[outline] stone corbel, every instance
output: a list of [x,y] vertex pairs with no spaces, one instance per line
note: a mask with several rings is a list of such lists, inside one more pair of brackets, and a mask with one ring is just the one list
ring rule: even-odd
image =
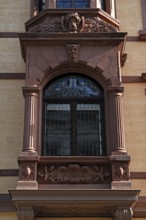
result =
[[35,212],[34,213],[33,207],[28,207],[30,206],[26,207],[21,207],[19,208],[17,213],[18,219],[19,220],[34,220]]
[[113,220],[131,220],[133,215],[133,213],[132,208],[128,207],[117,207],[114,213]]

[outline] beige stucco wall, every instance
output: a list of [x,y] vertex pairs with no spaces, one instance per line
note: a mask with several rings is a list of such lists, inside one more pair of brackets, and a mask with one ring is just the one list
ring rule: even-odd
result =
[[146,170],[145,156],[146,148],[146,133],[145,135],[146,127],[146,95],[145,93],[146,83],[138,83],[134,84],[134,83],[130,84],[126,83],[128,84],[124,84],[124,96],[123,100],[124,106],[124,114],[125,132],[126,148],[131,158],[130,170],[134,172],[145,172]]
[[126,44],[125,51],[123,52],[127,53],[127,59],[125,63],[124,67],[122,67],[122,75],[127,76],[141,76],[142,73],[146,72],[146,62],[145,64],[146,56],[146,43],[144,42],[127,42]]
[[0,220],[17,220],[17,216],[15,212],[0,212]]
[[19,155],[21,148],[22,150],[23,129],[24,105],[24,101],[22,93],[22,86],[24,85],[24,81],[22,80],[0,80],[0,146],[1,150],[0,157],[0,169],[5,169],[9,168],[13,169],[17,167],[17,156]]
[[20,46],[19,39],[17,38],[0,38],[0,72],[3,73],[8,73],[13,72],[11,73],[21,72],[25,72],[25,64],[23,59],[22,59]]
[[15,190],[17,185],[18,177],[0,177],[0,194],[8,194],[9,193],[8,190]]
[[128,32],[128,35],[131,36],[137,36],[139,30],[143,29],[142,13],[141,8],[141,0],[120,0],[116,1],[116,10],[117,18],[120,22],[120,31],[124,32]]
[[0,32],[23,32],[25,29],[24,23],[30,18],[30,0],[0,0]]

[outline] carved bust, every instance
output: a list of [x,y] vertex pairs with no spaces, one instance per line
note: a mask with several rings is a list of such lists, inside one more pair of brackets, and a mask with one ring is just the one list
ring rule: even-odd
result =
[[82,19],[78,13],[76,12],[71,12],[73,13],[68,13],[64,18],[63,16],[63,20],[62,25],[64,30],[67,30],[71,32],[77,32],[81,23]]
[[68,44],[67,47],[68,52],[69,62],[78,62],[79,53],[79,49],[80,45],[78,44]]

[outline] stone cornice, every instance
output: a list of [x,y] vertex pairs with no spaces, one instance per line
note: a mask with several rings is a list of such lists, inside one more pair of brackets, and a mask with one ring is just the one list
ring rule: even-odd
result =
[[116,207],[125,207],[129,208],[133,208],[138,199],[139,190],[109,190],[83,189],[79,186],[75,189],[61,189],[39,190],[11,190],[10,193],[12,200],[16,207],[18,209],[23,206],[32,207],[36,210],[36,216],[46,215],[53,216],[70,216],[71,211],[73,216],[85,216],[85,212],[87,216],[90,214],[90,216],[112,216],[114,211]]

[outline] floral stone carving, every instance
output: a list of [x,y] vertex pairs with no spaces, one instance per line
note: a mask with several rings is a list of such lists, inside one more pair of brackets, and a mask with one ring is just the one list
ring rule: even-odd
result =
[[129,169],[128,162],[115,162],[112,164],[113,180],[116,181],[128,181],[129,179]]
[[34,162],[22,162],[20,163],[19,176],[19,180],[32,181],[36,179],[35,177],[36,175],[36,163]]
[[79,13],[75,12],[72,12],[68,13],[64,16],[57,16],[53,15],[47,16],[43,19],[35,22],[36,23],[29,26],[27,31],[36,33],[34,32],[48,33],[53,32],[51,33],[60,32],[81,33],[91,32],[92,33],[98,33],[102,32],[106,33],[109,32],[109,33],[113,32],[117,32],[117,28],[110,24],[109,24],[97,16],[81,16]]
[[78,183],[86,184],[90,183],[91,184],[107,184],[111,182],[110,176],[111,171],[109,166],[105,165],[98,165],[90,166],[75,164],[70,164],[68,165],[49,165],[51,166],[45,165],[40,165],[38,168],[38,183],[42,183],[57,184],[55,183],[61,184],[65,183],[70,184],[80,184]]

